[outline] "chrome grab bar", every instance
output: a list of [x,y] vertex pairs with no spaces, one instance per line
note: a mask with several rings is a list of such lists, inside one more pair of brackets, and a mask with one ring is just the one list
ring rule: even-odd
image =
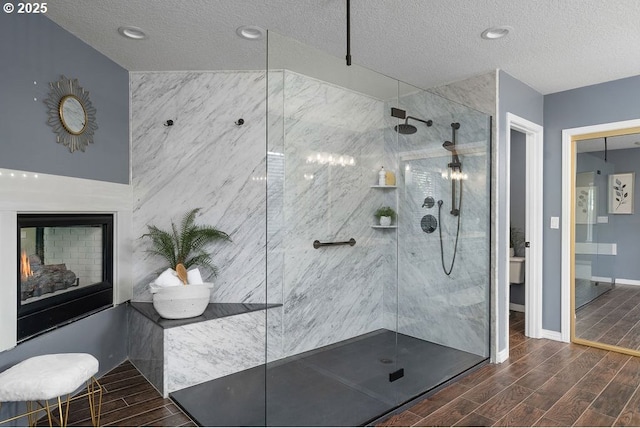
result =
[[318,240],[313,241],[313,246],[316,250],[317,249],[324,246],[329,246],[346,245],[353,246],[356,244],[356,240],[352,237],[349,241],[335,242],[321,242]]

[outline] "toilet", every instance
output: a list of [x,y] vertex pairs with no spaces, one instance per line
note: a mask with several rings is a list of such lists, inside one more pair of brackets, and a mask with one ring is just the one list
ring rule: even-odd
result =
[[510,257],[509,278],[509,282],[513,284],[523,284],[525,279],[525,257],[517,257],[513,256]]

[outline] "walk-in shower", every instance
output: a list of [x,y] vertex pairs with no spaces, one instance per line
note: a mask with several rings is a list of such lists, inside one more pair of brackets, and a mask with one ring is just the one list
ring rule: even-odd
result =
[[[489,356],[489,189],[490,117],[434,94],[357,66],[346,67],[343,61],[269,31],[266,88],[267,100],[265,170],[255,174],[266,178],[245,185],[266,187],[266,262],[263,294],[247,296],[254,302],[269,304],[262,323],[247,331],[256,337],[246,347],[263,348],[264,363],[171,395],[202,425],[348,426],[371,424],[384,414],[486,362]],[[439,225],[444,236],[455,236],[455,222],[463,218],[456,258],[456,269],[445,276],[440,267],[438,238],[421,230],[420,219],[437,215],[436,201],[449,198],[451,187],[450,170],[461,171],[463,162],[465,174],[465,205],[460,202],[461,187],[456,189],[455,215],[444,215]],[[391,207],[397,215],[393,224],[382,226],[373,215],[380,207]],[[382,164],[388,179],[382,185],[377,178]],[[451,122],[463,124],[451,138]],[[451,140],[451,150],[442,150],[444,140]]]

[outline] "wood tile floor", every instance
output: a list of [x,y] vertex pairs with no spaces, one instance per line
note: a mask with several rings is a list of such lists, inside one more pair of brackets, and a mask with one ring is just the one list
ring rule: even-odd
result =
[[640,349],[640,287],[625,285],[616,285],[613,289],[600,296],[580,309],[576,315],[576,336],[580,338],[637,350]]
[[562,343],[544,339],[531,339],[524,336],[524,314],[511,312],[510,321],[510,359],[499,365],[487,365],[408,409],[385,420],[377,426],[640,426],[640,358],[573,344]]
[[[154,426],[176,427],[181,426],[197,426],[169,399],[164,399],[158,392],[139,372],[130,362],[128,360],[98,380],[103,388],[102,411],[100,421],[100,426],[125,426],[129,427]],[[71,403],[68,426],[91,426],[88,404],[86,399],[79,399]]]

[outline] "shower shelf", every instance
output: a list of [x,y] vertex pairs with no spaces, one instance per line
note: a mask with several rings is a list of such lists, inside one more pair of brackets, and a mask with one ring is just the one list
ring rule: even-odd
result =
[[393,229],[397,228],[397,225],[384,226],[376,225],[371,225],[372,228],[377,229]]
[[373,188],[388,189],[394,189],[398,187],[395,185],[372,185],[369,187]]

